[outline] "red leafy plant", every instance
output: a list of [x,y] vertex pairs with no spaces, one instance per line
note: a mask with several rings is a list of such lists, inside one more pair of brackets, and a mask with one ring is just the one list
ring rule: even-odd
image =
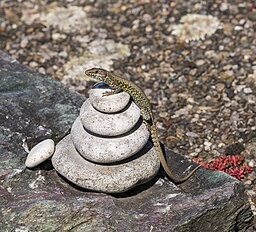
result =
[[253,171],[253,167],[249,166],[245,161],[244,157],[240,155],[236,155],[226,156],[222,155],[209,162],[204,162],[199,158],[194,158],[193,161],[197,163],[202,165],[204,167],[211,170],[217,170],[222,171],[240,180],[244,178],[245,176]]

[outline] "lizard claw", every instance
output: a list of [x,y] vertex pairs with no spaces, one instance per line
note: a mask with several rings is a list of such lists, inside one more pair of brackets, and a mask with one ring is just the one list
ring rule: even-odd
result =
[[103,98],[105,96],[109,96],[110,94],[109,93],[111,92],[107,91],[105,92],[102,93]]
[[103,92],[102,94],[103,98],[105,96],[109,96],[114,94],[114,92],[112,91],[105,91],[107,92]]

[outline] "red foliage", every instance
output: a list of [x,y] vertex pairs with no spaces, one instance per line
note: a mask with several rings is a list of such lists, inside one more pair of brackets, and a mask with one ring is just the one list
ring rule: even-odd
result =
[[243,156],[239,155],[224,156],[222,155],[208,163],[206,163],[202,162],[200,158],[194,158],[193,161],[197,163],[202,165],[204,167],[211,170],[219,170],[224,172],[238,179],[242,179],[243,178],[248,174],[253,171],[253,167],[247,165]]

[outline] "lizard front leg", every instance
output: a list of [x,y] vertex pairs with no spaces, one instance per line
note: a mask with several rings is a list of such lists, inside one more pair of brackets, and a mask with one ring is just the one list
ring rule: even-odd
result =
[[116,94],[122,91],[122,89],[120,88],[114,88],[110,91],[107,91],[102,93],[102,96],[108,96]]

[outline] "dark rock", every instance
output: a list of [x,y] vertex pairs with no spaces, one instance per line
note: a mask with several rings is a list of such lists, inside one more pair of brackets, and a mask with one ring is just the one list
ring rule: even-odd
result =
[[[74,186],[60,176],[51,168],[50,161],[33,170],[24,169],[24,165],[27,154],[24,149],[24,141],[27,140],[29,147],[46,138],[53,138],[56,142],[67,133],[77,115],[84,98],[78,94],[70,91],[55,80],[31,71],[15,62],[11,62],[7,57],[0,53],[0,142],[0,203],[1,207],[0,216],[0,231],[124,231],[173,231],[177,232],[194,231],[244,231],[251,226],[253,216],[241,182],[221,172],[213,172],[203,169],[199,170],[186,182],[178,186],[166,179],[162,179],[160,175],[147,184],[137,187],[129,192],[117,195],[109,195],[87,191]],[[188,172],[187,167],[191,166],[191,162],[176,154],[166,149],[167,160],[175,175],[181,176]]]
[[225,150],[225,155],[237,155],[241,154],[242,151],[244,151],[244,147],[243,144],[239,143],[236,143],[232,144],[226,147]]
[[231,99],[233,98],[235,94],[233,90],[229,88],[227,90],[226,88],[227,97]]

